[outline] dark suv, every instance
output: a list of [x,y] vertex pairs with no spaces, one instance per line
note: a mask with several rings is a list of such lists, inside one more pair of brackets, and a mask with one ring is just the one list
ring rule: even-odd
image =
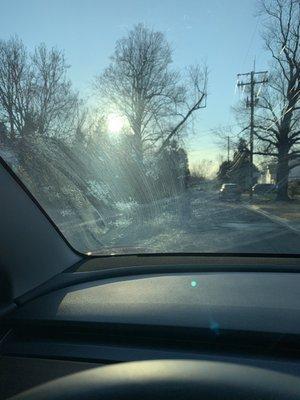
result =
[[220,200],[239,201],[241,200],[241,191],[238,185],[234,183],[224,183],[221,187],[219,193],[219,198]]
[[263,183],[265,184],[255,184],[252,188],[252,190],[253,194],[262,195],[263,195],[276,192],[276,185],[274,184],[269,184]]

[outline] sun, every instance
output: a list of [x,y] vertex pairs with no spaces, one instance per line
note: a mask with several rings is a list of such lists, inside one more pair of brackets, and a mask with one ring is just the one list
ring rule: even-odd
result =
[[120,133],[122,129],[124,126],[124,120],[120,115],[116,114],[109,114],[107,118],[107,124],[108,130],[110,133],[114,133],[116,134]]

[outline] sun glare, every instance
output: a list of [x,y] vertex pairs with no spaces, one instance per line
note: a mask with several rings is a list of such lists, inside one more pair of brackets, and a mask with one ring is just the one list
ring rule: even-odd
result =
[[107,118],[107,123],[108,131],[111,133],[120,133],[124,125],[124,119],[120,116],[116,114],[109,114]]

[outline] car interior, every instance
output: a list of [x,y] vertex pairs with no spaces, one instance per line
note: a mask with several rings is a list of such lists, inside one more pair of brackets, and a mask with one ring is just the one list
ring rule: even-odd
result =
[[0,0],[0,400],[300,400],[300,0],[84,0]]
[[3,160],[0,169],[1,203],[1,290],[0,399],[138,399],[143,398],[206,399],[297,399],[300,393],[299,298],[299,258],[294,256],[285,257],[240,255],[200,255],[190,254],[91,256],[79,254],[69,245],[46,213]]

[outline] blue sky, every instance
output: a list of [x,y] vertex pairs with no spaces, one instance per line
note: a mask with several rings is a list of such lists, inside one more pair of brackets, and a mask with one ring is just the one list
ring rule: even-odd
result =
[[44,42],[48,45],[64,49],[70,67],[70,78],[83,95],[87,94],[93,77],[101,72],[109,62],[109,57],[113,52],[115,41],[122,36],[136,23],[143,22],[153,28],[164,32],[174,51],[174,66],[180,68],[198,62],[206,62],[210,71],[209,80],[209,95],[206,109],[200,111],[194,134],[186,140],[191,162],[195,163],[200,158],[214,158],[223,151],[216,147],[215,139],[209,130],[219,125],[226,126],[235,124],[234,117],[230,111],[230,107],[235,104],[239,97],[235,92],[236,73],[250,71],[256,56],[256,69],[267,69],[267,60],[260,37],[260,21],[254,16],[258,0],[138,0],[0,0],[0,38],[5,39],[14,34],[19,35],[28,47],[32,48],[40,42]]

